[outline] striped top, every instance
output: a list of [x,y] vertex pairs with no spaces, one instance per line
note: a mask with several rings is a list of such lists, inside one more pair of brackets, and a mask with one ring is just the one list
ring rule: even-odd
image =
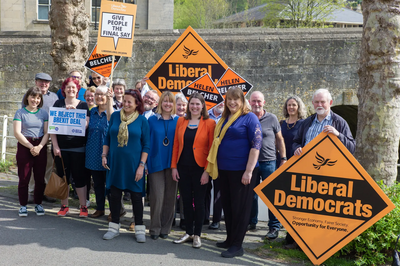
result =
[[314,120],[308,130],[306,134],[305,144],[304,147],[306,145],[318,135],[321,133],[325,125],[332,125],[332,116],[330,111],[329,113],[320,123],[318,120],[318,115],[316,115]]

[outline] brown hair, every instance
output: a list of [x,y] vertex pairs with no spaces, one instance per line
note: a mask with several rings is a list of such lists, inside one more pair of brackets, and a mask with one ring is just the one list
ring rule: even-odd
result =
[[91,86],[88,88],[87,89],[84,94],[84,97],[86,97],[86,93],[89,92],[95,93],[97,88],[95,86]]
[[190,109],[190,103],[193,98],[199,99],[200,101],[203,105],[202,112],[201,110],[201,115],[203,118],[203,120],[205,120],[209,118],[209,117],[206,107],[207,109],[204,98],[200,93],[194,92],[190,97],[188,101],[188,106],[186,110],[186,114],[185,119],[188,120],[192,119]]
[[25,95],[24,94],[23,102],[25,106],[27,106],[29,105],[28,98],[30,96],[35,96],[33,97],[40,96],[41,100],[38,106],[38,108],[41,108],[43,105],[43,96],[41,90],[38,86],[34,86],[30,88],[29,88]]
[[166,92],[163,92],[160,98],[155,112],[159,114],[162,114],[162,105],[161,107],[163,100],[164,102],[164,98],[168,98],[173,104],[173,109],[172,107],[171,115],[174,114],[176,114],[176,105],[175,98],[172,92],[168,91],[164,91]]
[[143,100],[140,93],[137,89],[130,89],[125,91],[124,96],[128,95],[132,96],[135,100],[136,105],[137,105],[136,109],[139,113],[141,116],[144,112],[144,105]]
[[[246,102],[242,89],[238,86],[232,86],[227,92],[225,96],[225,100],[226,102],[228,98],[235,99],[240,99],[242,103],[241,111],[240,109],[241,115],[245,115],[249,113],[251,111]],[[222,118],[227,119],[231,113],[228,107],[227,103],[225,103],[224,110],[222,114]]]

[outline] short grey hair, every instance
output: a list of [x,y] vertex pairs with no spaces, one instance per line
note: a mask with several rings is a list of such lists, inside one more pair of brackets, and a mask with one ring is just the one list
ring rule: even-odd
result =
[[177,102],[179,98],[182,102],[187,104],[188,102],[185,96],[181,93],[177,93],[175,96],[176,103]]
[[331,101],[332,100],[332,96],[328,89],[324,88],[322,88],[318,89],[318,90],[314,92],[312,99],[314,101],[315,96],[319,94],[323,94],[327,96],[328,101]]
[[285,103],[283,107],[283,114],[285,118],[288,118],[289,116],[289,112],[288,114],[287,107],[288,101],[292,99],[295,100],[298,106],[298,118],[301,119],[305,119],[307,116],[307,112],[305,106],[305,105],[301,99],[301,98],[295,95],[293,96],[289,96]]
[[146,92],[146,94],[150,92],[157,96],[157,103],[159,101],[160,97],[157,92],[157,91],[150,89],[150,90]]
[[96,91],[100,91],[101,93],[106,94],[108,90],[107,86],[103,85],[101,85],[97,87],[96,90]]
[[113,90],[115,85],[120,85],[124,86],[124,90],[126,90],[126,84],[124,79],[118,79],[118,78],[113,82],[112,86]]
[[257,95],[257,94],[261,96],[262,96],[262,98],[265,102],[265,99],[264,94],[260,91],[253,91],[250,96],[250,100],[252,96],[253,95]]

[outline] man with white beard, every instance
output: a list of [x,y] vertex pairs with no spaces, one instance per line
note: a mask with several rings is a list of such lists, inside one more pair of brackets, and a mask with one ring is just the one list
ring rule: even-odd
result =
[[[204,224],[207,225],[209,224],[210,211],[211,197],[211,192],[213,186],[215,191],[213,192],[214,196],[213,209],[213,220],[209,228],[213,230],[219,229],[222,213],[222,205],[220,191],[220,180],[221,179],[217,178],[208,183],[207,188],[205,200],[205,215]],[[214,120],[217,124],[220,119],[224,110],[224,101],[218,105],[208,112],[210,118]],[[211,181],[211,176],[210,179]]]
[[159,99],[159,96],[157,92],[153,90],[150,90],[144,95],[143,100],[144,108],[145,112],[143,114],[146,118],[147,119],[154,114],[153,108],[157,107]]
[[306,145],[319,134],[322,132],[330,133],[338,137],[340,141],[344,144],[349,151],[353,154],[355,150],[355,141],[347,123],[343,118],[331,111],[331,106],[333,102],[330,92],[326,89],[319,89],[313,94],[313,98],[312,102],[316,113],[307,118],[301,125],[294,139],[292,150],[294,150],[294,155],[301,155],[302,151],[302,147]]

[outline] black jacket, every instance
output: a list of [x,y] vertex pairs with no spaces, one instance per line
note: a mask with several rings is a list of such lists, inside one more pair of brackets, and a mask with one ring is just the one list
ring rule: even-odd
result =
[[[339,133],[339,137],[338,135],[339,140],[343,143],[350,152],[350,153],[354,154],[355,150],[355,141],[353,137],[349,127],[347,123],[343,118],[331,111],[330,110],[332,118],[332,125]],[[305,119],[301,125],[293,141],[292,151],[294,152],[298,147],[304,147],[305,143],[306,134],[308,130],[315,118],[316,114],[314,114]]]

